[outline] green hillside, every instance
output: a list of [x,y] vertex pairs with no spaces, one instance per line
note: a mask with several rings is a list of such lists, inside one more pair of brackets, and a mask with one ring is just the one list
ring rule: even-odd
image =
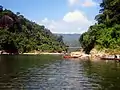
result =
[[64,38],[63,39],[64,43],[68,46],[73,47],[80,47],[80,43],[79,40],[80,34],[57,34],[60,35]]
[[100,5],[101,8],[99,12],[101,13],[94,18],[99,22],[95,24],[96,25],[90,26],[89,30],[81,35],[80,39],[81,45],[86,53],[88,53],[94,48],[96,48],[98,50],[106,50],[108,52],[115,52],[120,53],[120,5],[119,7],[120,3],[120,0],[102,0],[102,3]]
[[6,52],[13,53],[18,53],[29,52],[34,50],[41,51],[56,52],[60,52],[64,50],[66,50],[65,44],[64,44],[62,39],[59,37],[51,33],[51,31],[47,29],[43,26],[41,26],[37,24],[36,23],[29,20],[22,15],[18,12],[16,14],[14,13],[10,10],[4,9],[1,5],[0,7],[0,50],[5,50]]

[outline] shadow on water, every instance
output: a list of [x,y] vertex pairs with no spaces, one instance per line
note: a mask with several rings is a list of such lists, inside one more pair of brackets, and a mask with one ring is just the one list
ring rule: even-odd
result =
[[111,61],[107,62],[103,61],[94,62],[90,61],[86,61],[82,63],[84,67],[85,70],[84,71],[86,76],[90,79],[87,80],[93,84],[93,87],[94,85],[98,85],[96,90],[120,90],[120,64],[119,62]]
[[43,68],[47,66],[51,63],[55,62],[56,59],[60,59],[61,58],[57,56],[47,55],[28,55],[30,56],[26,55],[21,55],[11,56],[13,55],[9,56],[7,55],[4,55],[0,56],[0,81],[4,81],[8,82],[9,79],[17,77],[18,75],[23,73],[25,73],[23,74],[28,73],[28,69],[32,68],[36,68],[38,67],[42,69]]

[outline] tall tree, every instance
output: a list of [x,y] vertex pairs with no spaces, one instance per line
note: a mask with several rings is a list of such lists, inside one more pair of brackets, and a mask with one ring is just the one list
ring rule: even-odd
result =
[[[102,49],[106,48],[107,49],[115,49],[120,50],[120,37],[119,39],[120,33],[120,5],[119,7],[120,3],[120,0],[102,0],[102,3],[100,5],[101,9],[100,10],[100,14],[98,14],[95,18],[98,22],[98,23],[92,26],[91,25],[87,32],[81,35],[80,40],[81,43],[83,48],[86,52],[88,52],[93,48],[96,46]],[[92,48],[91,46],[92,44]]]

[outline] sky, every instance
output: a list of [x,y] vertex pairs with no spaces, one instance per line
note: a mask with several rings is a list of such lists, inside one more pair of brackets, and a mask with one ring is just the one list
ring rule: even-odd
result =
[[21,1],[15,0],[0,0],[0,3],[4,8],[9,9],[16,13],[16,12],[20,12],[21,15],[23,15],[30,20],[31,20],[41,25],[43,25],[47,28],[51,30],[51,32],[56,33],[78,33],[80,34],[87,31],[89,27],[89,26],[93,25],[96,21],[94,19],[97,14],[99,14],[99,9],[100,9],[99,5],[101,0],[19,0]]

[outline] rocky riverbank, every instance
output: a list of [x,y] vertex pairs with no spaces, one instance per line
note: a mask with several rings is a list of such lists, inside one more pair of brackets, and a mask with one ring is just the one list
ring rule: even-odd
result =
[[101,60],[101,58],[104,58],[102,57],[107,58],[116,58],[114,57],[120,58],[120,53],[116,52],[112,52],[112,54],[110,51],[106,50],[102,50],[100,51],[94,48],[94,49],[91,50],[90,54],[86,54],[82,51],[72,52],[69,54],[73,57],[79,57],[77,58],[81,59],[85,60],[83,59],[97,60]]

